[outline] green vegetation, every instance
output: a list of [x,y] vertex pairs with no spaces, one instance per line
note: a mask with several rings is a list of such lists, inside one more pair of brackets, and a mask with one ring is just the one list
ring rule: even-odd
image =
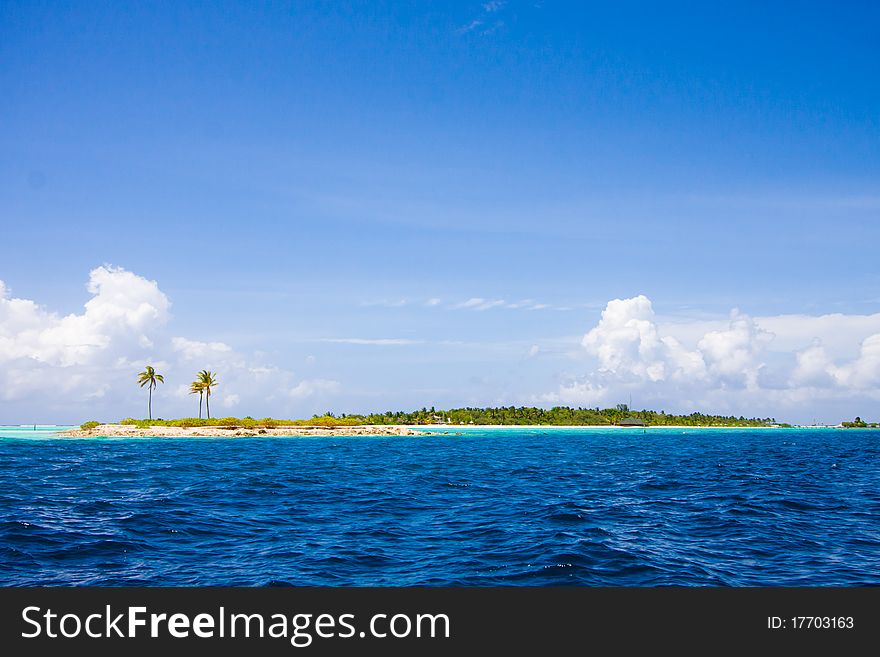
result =
[[539,425],[556,426],[615,425],[628,418],[640,419],[650,426],[727,426],[750,427],[778,426],[773,418],[751,418],[702,414],[678,415],[646,410],[632,412],[625,404],[610,409],[557,407],[546,409],[531,407],[470,408],[442,410],[424,408],[413,412],[388,412],[380,414],[344,414],[337,416],[330,412],[323,415],[301,420],[261,419],[228,417],[224,418],[186,418],[174,420],[139,420],[128,418],[121,423],[145,428],[149,426],[200,427],[208,426],[250,428],[269,428],[290,426],[415,425],[437,424],[460,425],[476,424],[491,425]]
[[148,408],[149,417],[152,418],[151,411],[151,405],[152,391],[157,387],[157,383],[164,383],[164,379],[163,375],[157,374],[155,370],[151,365],[145,366],[145,370],[138,375],[138,382],[141,387],[148,386],[149,393]]
[[391,412],[361,416],[341,416],[362,418],[366,424],[426,424],[439,423],[456,425],[467,424],[500,425],[571,425],[575,426],[596,425],[615,425],[628,418],[635,418],[643,421],[650,426],[732,426],[753,427],[776,425],[774,418],[751,418],[694,413],[687,415],[679,415],[647,410],[633,411],[624,403],[614,408],[574,408],[561,406],[548,409],[532,407],[467,408],[451,409],[447,411],[426,408],[411,412]]
[[152,426],[189,428],[194,427],[262,428],[270,428],[290,426],[308,427],[321,426],[356,426],[366,424],[363,420],[352,417],[338,418],[331,415],[325,415],[301,420],[289,420],[269,418],[256,419],[249,417],[242,418],[230,417],[205,419],[199,418],[186,418],[171,420],[158,419],[154,420],[146,419],[142,420],[130,418],[123,419],[119,424],[136,426],[140,428],[147,428]]
[[81,430],[89,430],[98,427],[101,423],[97,421],[88,421],[80,425]]
[[845,421],[840,424],[845,428],[876,428],[880,427],[880,423],[869,423],[863,420],[858,416],[851,422]]
[[[199,417],[173,420],[152,420],[151,405],[152,392],[158,382],[164,383],[164,378],[149,365],[139,375],[138,381],[142,387],[149,385],[148,420],[128,418],[121,423],[146,428],[152,426],[191,427],[270,428],[288,426],[422,425],[434,424],[455,425],[509,425],[530,426],[534,425],[557,426],[618,425],[624,421],[639,420],[650,426],[729,426],[748,427],[779,426],[773,418],[751,418],[693,413],[686,416],[647,410],[633,411],[624,403],[612,408],[575,408],[559,406],[548,409],[533,407],[462,408],[439,411],[433,407],[409,412],[402,411],[366,414],[335,415],[331,412],[305,420],[282,420],[271,418],[256,420],[250,417],[241,418],[229,417],[212,419],[210,413],[210,397],[213,389],[218,385],[215,372],[204,370],[197,373],[196,378],[190,385],[190,394],[199,394]],[[206,407],[206,419],[202,418],[202,400]],[[844,423],[844,426],[867,426],[863,424]]]
[[[723,426],[746,427],[781,426],[772,418],[751,418],[694,413],[687,415],[679,415],[647,410],[633,411],[624,403],[612,408],[575,408],[559,406],[548,409],[534,407],[460,408],[440,411],[432,407],[419,410],[364,414],[335,415],[331,412],[305,420],[254,419],[229,417],[212,419],[210,412],[210,397],[217,384],[216,373],[208,370],[199,371],[190,386],[190,394],[199,394],[199,417],[173,420],[153,420],[151,407],[152,391],[165,379],[148,364],[138,376],[140,387],[149,386],[148,419],[142,420],[127,418],[121,423],[145,428],[152,426],[183,427],[205,427],[270,428],[288,426],[422,425],[434,424],[455,425],[511,425],[530,426],[534,425],[557,426],[617,425],[633,419],[639,420],[650,426]],[[857,418],[854,423],[843,422],[843,426],[863,427],[868,425]],[[81,428],[92,428],[99,423],[86,422]],[[206,419],[202,418],[202,401],[206,407]]]

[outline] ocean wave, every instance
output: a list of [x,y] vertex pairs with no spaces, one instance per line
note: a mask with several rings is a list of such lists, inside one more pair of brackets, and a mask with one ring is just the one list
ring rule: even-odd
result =
[[475,586],[627,585],[647,586],[880,585],[880,505],[877,432],[763,431],[713,433],[710,439],[697,431],[634,435],[602,430],[554,432],[510,429],[412,440],[354,441],[327,439],[236,442],[220,439],[144,441],[32,440],[0,440],[0,586],[60,585],[146,586],[205,585],[286,586],[290,585]]

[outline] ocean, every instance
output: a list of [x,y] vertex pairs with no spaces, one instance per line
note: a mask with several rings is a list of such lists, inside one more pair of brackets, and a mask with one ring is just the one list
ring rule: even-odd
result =
[[0,586],[203,586],[342,585],[365,586],[847,586],[880,585],[880,430],[772,429],[463,429],[460,436],[434,433],[422,437],[110,439],[67,439],[55,437],[53,427],[15,428],[0,428]]

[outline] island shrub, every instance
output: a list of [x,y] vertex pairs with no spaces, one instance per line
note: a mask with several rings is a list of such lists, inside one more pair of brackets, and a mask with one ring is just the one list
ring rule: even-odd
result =
[[239,418],[231,417],[204,419],[206,418],[185,418],[173,420],[143,419],[126,418],[120,421],[120,424],[137,426],[138,428],[157,427],[210,427],[273,428],[288,426],[351,426],[367,424],[363,416],[349,416],[340,418],[329,415],[324,415],[305,420],[297,420],[266,418],[256,420],[251,417]]
[[[575,408],[560,406],[549,409],[534,407],[461,408],[445,410],[423,408],[419,410],[376,413],[366,415],[354,414],[335,415],[330,412],[307,419],[296,420],[267,418],[256,420],[249,416],[242,419],[232,417],[204,419],[186,418],[175,420],[141,420],[126,418],[120,423],[145,428],[152,426],[183,427],[211,427],[274,428],[290,426],[336,427],[366,425],[417,425],[436,424],[459,425],[519,425],[523,426],[544,425],[554,426],[567,425],[617,425],[630,418],[635,418],[650,426],[714,426],[761,427],[782,426],[773,418],[752,418],[706,414],[696,412],[686,415],[672,414],[662,411],[634,410],[622,404],[614,408]],[[869,425],[857,417],[855,422],[842,424],[846,426],[864,427]]]
[[97,421],[88,421],[80,425],[80,428],[85,431],[98,427],[101,423]]
[[127,425],[132,425],[138,428],[148,428],[151,426],[165,426],[164,421],[160,420],[140,420],[132,418],[126,418],[120,422],[120,424]]
[[299,420],[295,422],[296,425],[303,426],[333,427],[342,426],[354,426],[366,424],[365,419],[361,416],[353,416],[337,417],[330,414],[325,414],[320,416],[316,415],[308,420]]

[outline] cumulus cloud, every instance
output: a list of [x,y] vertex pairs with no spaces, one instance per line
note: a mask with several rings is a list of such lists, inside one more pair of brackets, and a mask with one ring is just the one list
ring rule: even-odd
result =
[[[287,400],[285,404],[270,409],[278,413],[296,411],[285,391],[298,386],[294,373],[260,362],[260,357],[244,355],[223,342],[168,335],[171,302],[155,282],[119,267],[105,265],[91,270],[86,287],[89,297],[80,312],[61,316],[31,300],[15,297],[6,284],[0,280],[0,409],[7,417],[16,412],[16,419],[59,417],[77,422],[90,415],[114,420],[126,415],[141,416],[144,411],[133,377],[148,362],[165,374],[167,384],[154,394],[154,409],[168,415],[196,414],[197,404],[189,394],[189,382],[201,368],[218,372],[219,405],[228,408]],[[332,386],[314,387],[329,395],[339,389]]]
[[656,382],[671,379],[704,379],[706,375],[706,362],[702,353],[685,350],[679,341],[670,336],[660,336],[651,301],[643,295],[628,299],[616,299],[609,302],[602,314],[599,323],[583,337],[582,343],[589,353],[597,357],[600,371],[618,377]]
[[32,301],[12,297],[5,284],[0,283],[0,363],[26,359],[49,365],[66,367],[91,363],[109,353],[111,346],[123,342],[143,347],[150,347],[152,343],[147,334],[167,322],[170,303],[156,283],[119,268],[101,266],[90,272],[87,291],[94,296],[85,304],[83,313],[59,316],[42,308]]
[[0,400],[15,401],[41,396],[48,405],[60,399],[92,400],[104,397],[113,388],[112,377],[97,375],[101,372],[116,372],[132,365],[128,357],[150,352],[153,347],[152,335],[167,323],[171,304],[156,283],[119,268],[103,266],[92,270],[86,287],[91,296],[81,312],[62,316],[48,310],[30,300],[13,297],[7,286],[0,281]]
[[810,411],[806,407],[817,400],[839,399],[846,394],[873,398],[880,383],[880,315],[861,316],[827,315],[818,317],[788,316],[753,318],[734,309],[727,320],[661,322],[656,315],[651,300],[641,295],[630,298],[609,300],[597,324],[584,335],[581,342],[586,354],[594,359],[595,368],[579,377],[571,377],[555,391],[540,397],[543,401],[586,404],[620,401],[633,393],[642,400],[655,400],[678,407],[745,409],[775,405],[792,410]]
[[758,385],[758,375],[763,365],[761,361],[762,353],[775,336],[758,327],[754,320],[734,310],[731,315],[729,326],[726,330],[708,332],[698,343],[698,353],[706,364],[711,381],[754,388]]
[[853,388],[872,388],[880,384],[880,333],[867,337],[862,341],[859,356],[850,362],[840,366],[832,365],[831,372],[836,382],[843,386]]
[[835,383],[833,374],[834,364],[820,340],[815,337],[809,346],[796,353],[796,366],[792,372],[790,379],[792,386],[811,386],[826,387]]

